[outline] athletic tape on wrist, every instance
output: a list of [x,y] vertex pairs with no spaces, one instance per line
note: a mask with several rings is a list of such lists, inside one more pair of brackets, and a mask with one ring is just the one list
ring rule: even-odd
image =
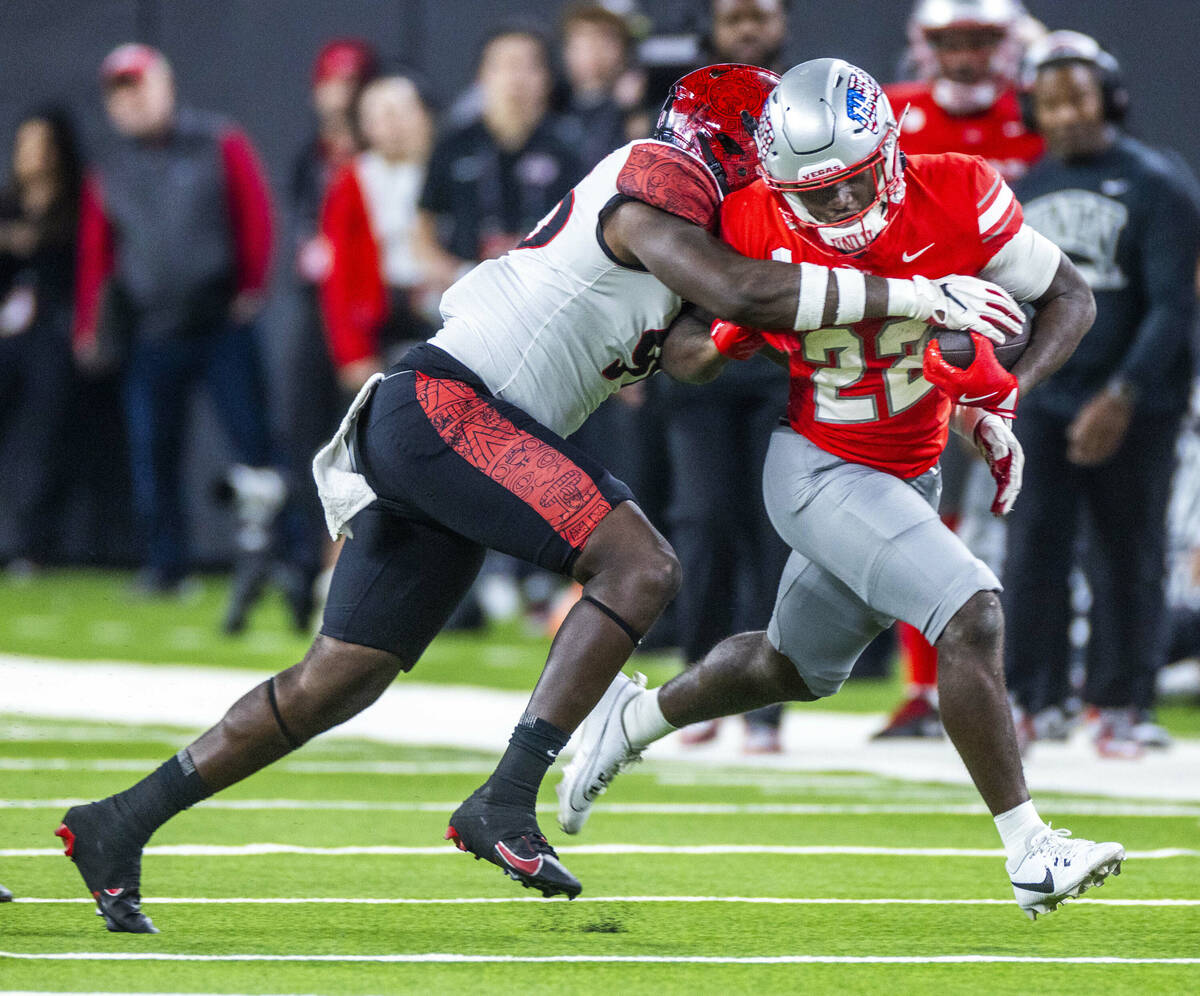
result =
[[838,287],[838,299],[836,321],[838,325],[857,323],[863,319],[865,312],[865,275],[860,271],[845,266],[831,270]]
[[888,316],[895,317],[924,318],[918,312],[916,286],[915,281],[893,278],[886,278],[888,297]]
[[814,330],[822,327],[830,273],[829,268],[805,262],[799,264],[800,272],[800,286],[797,311],[793,328],[798,331]]

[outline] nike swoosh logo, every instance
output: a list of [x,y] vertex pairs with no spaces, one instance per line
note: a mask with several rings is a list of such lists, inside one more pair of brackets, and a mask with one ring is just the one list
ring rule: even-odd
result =
[[959,404],[970,404],[990,398],[993,395],[972,396],[964,396],[959,399]]
[[1044,878],[1041,882],[1031,883],[1022,883],[1012,882],[1013,888],[1017,888],[1046,894],[1050,894],[1054,891],[1053,878],[1051,871],[1048,867]]
[[931,243],[919,251],[911,254],[906,251],[902,252],[902,260],[907,263],[913,261],[933,247],[936,243]]
[[541,870],[544,856],[539,854],[536,858],[526,859],[519,857],[506,846],[503,841],[495,843],[495,850],[506,864],[519,871],[531,876],[537,875]]

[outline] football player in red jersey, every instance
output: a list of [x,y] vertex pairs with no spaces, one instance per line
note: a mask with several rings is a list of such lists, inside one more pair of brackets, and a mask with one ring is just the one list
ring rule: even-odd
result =
[[[920,81],[885,85],[885,92],[900,118],[900,148],[909,155],[959,152],[982,156],[1009,182],[1021,177],[1044,152],[1042,137],[1024,126],[1015,87],[1020,59],[1028,36],[1036,25],[1018,0],[918,0],[909,22],[911,49]],[[905,696],[877,737],[943,735],[937,707],[937,652],[916,630],[902,621],[897,627],[906,682]],[[991,530],[977,485],[974,462],[960,453],[952,453],[945,463],[945,483],[949,508],[942,511],[946,522],[957,528],[963,501],[968,504],[974,532]]]
[[901,118],[900,146],[908,155],[959,152],[982,156],[1009,182],[1021,176],[1045,151],[1041,137],[1024,126],[1014,85],[1026,37],[1033,22],[1019,0],[917,0],[908,28],[918,71],[924,79],[884,86],[887,97]]
[[[943,655],[940,685],[945,726],[1001,833],[1016,900],[1031,918],[1104,879],[1125,857],[1121,844],[1071,840],[1042,823],[1025,786],[1001,665],[1003,621],[997,577],[936,517],[939,460],[952,416],[983,451],[997,481],[996,512],[1008,510],[1019,487],[1019,447],[1007,424],[1015,414],[1018,397],[1063,364],[1093,320],[1093,298],[1079,273],[1054,245],[1023,224],[1021,208],[1000,176],[981,159],[959,155],[903,158],[898,149],[896,122],[887,99],[870,75],[838,59],[820,59],[797,66],[783,76],[756,123],[762,180],[728,196],[721,208],[721,237],[747,256],[834,268],[838,301],[824,302],[822,326],[806,332],[758,331],[717,321],[710,339],[699,330],[667,347],[693,350],[690,367],[676,356],[673,367],[701,378],[715,375],[727,357],[742,358],[766,346],[787,358],[792,386],[787,425],[775,430],[764,470],[764,496],[773,524],[791,548],[768,629],[727,638],[698,665],[654,691],[620,675],[589,719],[560,788],[559,820],[567,832],[580,830],[597,795],[652,741],[681,726],[783,700],[812,700],[836,693],[866,644],[898,617],[918,627]],[[1010,373],[997,363],[990,339],[974,333],[975,358],[965,370],[949,365],[920,322],[859,318],[867,274],[914,279],[943,272],[976,273],[1036,307],[1032,341]],[[991,283],[962,286],[963,295],[989,295]]]

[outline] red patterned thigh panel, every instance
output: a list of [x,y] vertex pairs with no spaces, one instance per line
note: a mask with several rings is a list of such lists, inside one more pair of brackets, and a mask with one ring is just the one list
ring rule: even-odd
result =
[[417,400],[437,433],[458,455],[532,508],[572,547],[581,548],[600,521],[612,508],[589,476],[567,456],[548,443],[518,428],[468,385],[458,381],[432,378],[417,372],[415,386]]

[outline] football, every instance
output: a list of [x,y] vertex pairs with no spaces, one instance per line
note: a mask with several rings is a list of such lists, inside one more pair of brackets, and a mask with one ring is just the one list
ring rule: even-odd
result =
[[[952,365],[964,369],[974,360],[975,348],[968,332],[935,327],[929,336],[938,340],[943,357]],[[1005,369],[1011,369],[1023,353],[1028,345],[1030,336],[1030,316],[1027,312],[1025,322],[1019,335],[1007,338],[1003,344],[994,346],[996,358]]]

